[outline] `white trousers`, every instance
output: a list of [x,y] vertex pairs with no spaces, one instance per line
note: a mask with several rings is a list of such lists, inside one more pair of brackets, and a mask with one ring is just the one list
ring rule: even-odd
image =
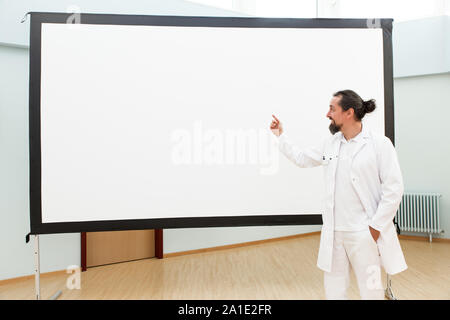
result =
[[355,232],[334,231],[334,239],[332,263],[332,271],[324,273],[324,287],[327,300],[347,300],[347,290],[349,286],[350,268],[353,269],[358,283],[361,299],[368,300],[380,300],[384,299],[384,292],[381,280],[381,266],[378,248],[367,226],[367,230]]

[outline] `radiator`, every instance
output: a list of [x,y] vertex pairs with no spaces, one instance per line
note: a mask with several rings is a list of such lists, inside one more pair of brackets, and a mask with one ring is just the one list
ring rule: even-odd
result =
[[432,193],[405,193],[402,198],[399,208],[396,214],[396,221],[401,231],[416,232],[428,233],[430,237],[430,242],[432,239],[432,234],[436,234],[441,232],[439,218],[439,200],[441,196],[440,194]]

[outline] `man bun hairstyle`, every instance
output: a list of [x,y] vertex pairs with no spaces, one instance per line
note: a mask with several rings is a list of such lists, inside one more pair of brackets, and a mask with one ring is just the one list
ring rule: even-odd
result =
[[369,99],[371,100],[363,101],[363,108],[365,111],[365,113],[369,113],[375,110],[376,106],[375,101],[374,99]]
[[332,95],[336,97],[340,96],[341,98],[339,103],[343,110],[346,111],[353,107],[355,116],[357,120],[361,121],[367,112],[368,113],[373,112],[376,108],[376,104],[374,99],[372,99],[365,101],[355,92],[351,90],[344,90],[336,92]]

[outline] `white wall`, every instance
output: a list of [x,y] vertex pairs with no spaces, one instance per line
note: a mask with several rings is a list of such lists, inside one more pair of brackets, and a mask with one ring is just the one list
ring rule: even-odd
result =
[[[442,194],[440,211],[441,221],[441,227],[445,232],[437,237],[449,238],[450,228],[450,187],[449,183],[450,171],[447,165],[450,159],[450,151],[446,145],[450,135],[446,128],[449,117],[450,107],[450,16],[440,16],[418,20],[394,23],[393,33],[394,83],[395,115],[395,133],[396,147],[403,174],[406,192],[436,192]],[[417,235],[419,234],[405,232],[405,234]]]
[[[450,165],[450,150],[449,145],[450,133],[448,127],[450,116],[450,73],[433,75],[401,78],[394,79],[395,113],[395,136],[396,146],[404,180],[405,192],[434,192],[442,194],[440,207],[441,227],[446,232],[437,237],[449,238],[450,230]],[[418,235],[412,233],[404,234]]]
[[393,24],[393,50],[394,72],[394,78],[416,76],[428,74],[436,74],[450,72],[450,16],[439,16],[418,20],[401,22]]
[[27,47],[29,42],[29,18],[23,23],[19,23],[27,12],[71,12],[114,14],[132,14],[155,15],[198,15],[203,16],[207,15],[214,16],[245,16],[247,15],[227,10],[219,9],[203,5],[181,0],[129,0],[125,1],[119,0],[99,0],[95,1],[87,0],[38,0],[0,0],[0,43],[18,46]]
[[164,229],[164,246],[163,250],[165,254],[169,253],[206,248],[259,240],[275,238],[311,232],[320,231],[321,225],[319,226],[275,226],[267,227],[263,226],[249,227],[204,228],[182,229]]

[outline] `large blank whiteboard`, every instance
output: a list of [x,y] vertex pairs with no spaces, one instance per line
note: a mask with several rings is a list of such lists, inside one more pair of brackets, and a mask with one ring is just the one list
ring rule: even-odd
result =
[[287,134],[301,147],[314,146],[330,135],[326,115],[332,94],[341,89],[355,89],[364,99],[375,98],[378,106],[375,112],[367,116],[363,124],[380,133],[385,133],[383,35],[381,28],[269,28],[134,25],[41,23],[40,111],[41,207],[41,223],[138,220],[143,219],[296,215],[321,213],[324,190],[322,168],[300,169],[282,156],[268,127],[273,113],[283,122]]

